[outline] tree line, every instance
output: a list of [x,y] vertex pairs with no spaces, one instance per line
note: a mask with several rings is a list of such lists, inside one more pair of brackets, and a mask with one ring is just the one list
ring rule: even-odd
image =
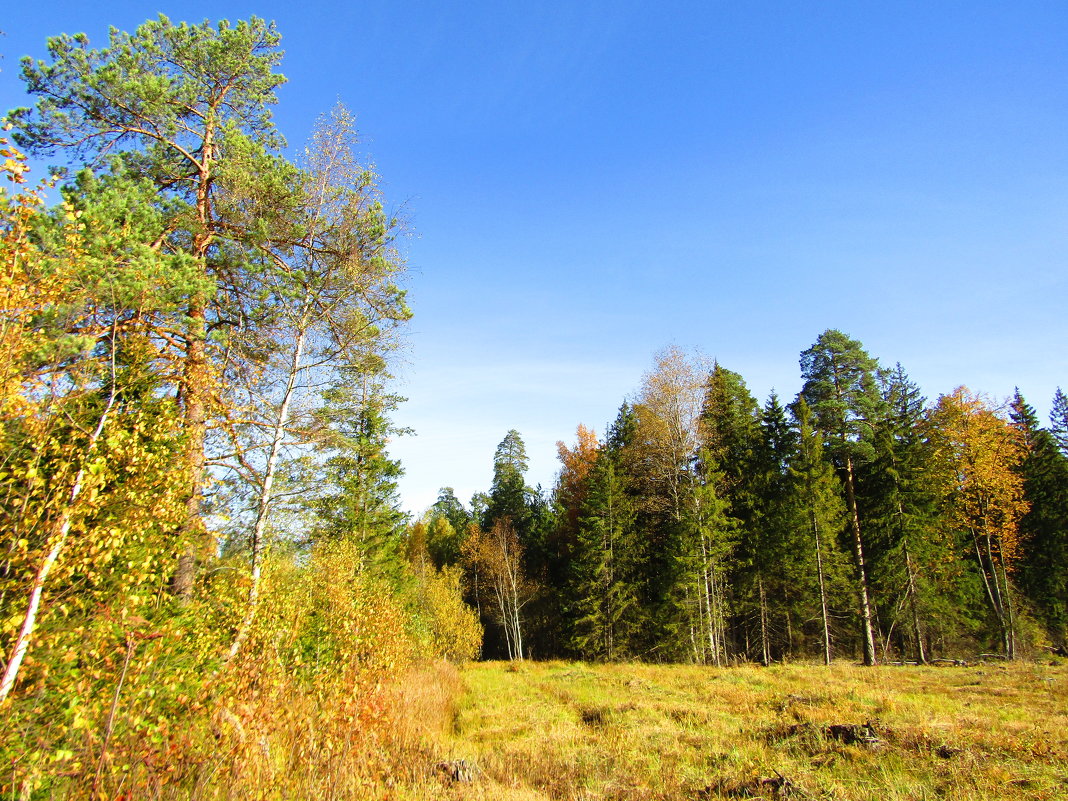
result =
[[580,424],[574,444],[558,443],[561,468],[551,492],[525,486],[526,455],[519,432],[510,431],[496,452],[492,487],[465,507],[448,487],[412,531],[439,565],[460,564],[467,571],[469,594],[487,628],[486,653],[501,656],[571,657],[592,660],[679,660],[721,665],[743,660],[767,663],[794,658],[857,658],[868,664],[991,655],[1011,659],[1047,648],[1064,654],[1068,620],[1068,400],[1058,388],[1047,427],[1019,392],[1004,406],[962,387],[928,402],[901,366],[883,367],[855,340],[832,328],[799,357],[804,388],[787,404],[774,393],[760,406],[741,375],[718,363],[706,364],[674,348],[662,352],[634,398],[623,404],[602,439]]

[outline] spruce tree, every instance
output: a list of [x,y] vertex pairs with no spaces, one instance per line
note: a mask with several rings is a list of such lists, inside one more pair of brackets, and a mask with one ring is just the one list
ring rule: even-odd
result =
[[884,379],[883,412],[874,422],[872,438],[873,459],[860,467],[860,489],[867,514],[867,526],[873,585],[888,630],[912,634],[909,638],[916,661],[924,664],[930,656],[929,638],[926,632],[930,620],[935,614],[944,615],[949,610],[939,602],[940,582],[944,571],[941,566],[953,562],[953,543],[940,531],[936,494],[930,474],[931,450],[924,436],[926,402],[899,363]]
[[374,569],[392,578],[397,578],[402,560],[403,537],[407,516],[399,509],[398,480],[404,473],[400,463],[388,455],[387,446],[393,435],[404,432],[389,421],[389,413],[404,399],[387,392],[384,375],[374,376],[365,371],[343,371],[341,376],[350,375],[353,385],[336,387],[326,392],[327,404],[321,413],[325,426],[322,437],[329,454],[323,465],[323,485],[333,490],[309,502],[319,518],[314,536],[352,541],[360,548],[364,567]]
[[568,585],[571,650],[583,659],[616,660],[630,655],[636,599],[633,571],[634,543],[634,513],[626,490],[625,475],[618,465],[618,454],[607,444],[600,451],[587,479],[587,489],[580,516],[576,542],[569,566]]
[[[829,665],[833,657],[834,630],[833,619],[840,607],[838,600],[841,596],[843,556],[836,537],[843,527],[846,509],[841,497],[840,484],[828,459],[824,436],[814,425],[813,414],[802,395],[791,408],[796,422],[797,451],[789,469],[792,487],[789,511],[793,531],[797,536],[789,538],[790,556],[782,563],[782,574],[790,579],[788,585],[807,588],[796,605],[803,611],[795,617],[818,620],[817,638],[824,663]],[[788,647],[793,648],[793,638],[789,637]]]
[[1058,386],[1052,401],[1050,417],[1051,423],[1050,431],[1056,442],[1062,454],[1068,457],[1068,398]]
[[1043,623],[1054,646],[1063,651],[1068,643],[1068,490],[1068,460],[1058,447],[1052,432],[1040,427],[1035,412],[1017,390],[1012,403],[1011,419],[1024,436],[1025,456],[1017,469],[1023,480],[1024,497],[1029,508],[1020,521],[1020,556],[1017,566],[1017,581],[1021,590],[1028,598]]
[[[754,450],[759,439],[759,406],[749,391],[742,376],[723,367],[716,362],[707,382],[700,423],[702,447],[698,468],[700,490],[707,498],[695,519],[717,520],[722,513],[724,519],[712,526],[702,522],[702,529],[708,533],[708,554],[715,557],[716,570],[705,571],[710,578],[719,578],[716,588],[724,603],[710,603],[718,600],[716,593],[705,593],[708,597],[707,609],[716,611],[717,617],[725,617],[729,606],[733,628],[741,628],[736,639],[744,644],[754,640],[749,631],[751,621],[757,621],[761,631],[760,642],[766,642],[766,595],[763,588],[765,566],[760,554],[767,531],[757,526],[755,505],[759,470],[754,461]],[[712,513],[718,503],[723,503],[721,513]],[[762,646],[762,660],[767,657]]]
[[796,456],[797,436],[790,426],[784,408],[773,391],[764,406],[752,455],[752,529],[754,535],[749,546],[757,581],[757,607],[760,637],[760,662],[766,664],[789,653],[790,644],[785,641],[785,632],[789,627],[782,624],[791,612],[790,607],[805,580],[791,574],[798,555],[806,552],[805,542],[792,525],[790,514],[791,485],[788,468]]

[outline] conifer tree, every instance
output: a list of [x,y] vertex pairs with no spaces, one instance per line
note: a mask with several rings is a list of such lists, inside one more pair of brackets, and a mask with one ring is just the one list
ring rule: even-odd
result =
[[808,580],[794,576],[798,554],[807,552],[805,541],[799,538],[790,518],[791,484],[788,468],[795,458],[797,437],[787,421],[786,411],[773,391],[763,407],[752,455],[752,504],[751,535],[749,547],[757,581],[757,597],[760,638],[760,661],[766,665],[779,656],[789,653],[790,643],[784,643],[783,631],[790,627],[778,627],[777,623],[791,613],[790,606],[799,588]]
[[[704,506],[708,509],[715,507],[712,495],[723,504],[720,536],[708,541],[721,540],[723,546],[720,594],[737,625],[743,629],[740,638],[745,644],[754,639],[749,635],[750,622],[755,618],[760,629],[761,659],[767,662],[767,614],[764,575],[769,566],[762,560],[763,541],[769,533],[757,525],[756,498],[759,471],[753,455],[759,439],[759,408],[741,376],[716,362],[707,381],[700,422],[701,454],[697,462],[702,493],[709,496]],[[727,610],[717,608],[717,614],[726,615]],[[721,548],[710,548],[710,553],[718,553]],[[723,559],[729,551],[730,559]]]
[[1052,400],[1050,416],[1051,424],[1050,431],[1062,453],[1068,458],[1068,397],[1062,391],[1060,387],[1058,387]]
[[880,401],[876,383],[877,363],[863,349],[859,342],[834,329],[829,329],[819,336],[815,344],[801,355],[802,378],[806,381],[801,393],[812,410],[814,424],[827,437],[827,446],[842,477],[849,519],[855,568],[864,665],[876,664],[875,626],[861,518],[857,500],[857,465],[872,458],[871,434],[873,422],[877,418]]
[[694,660],[723,666],[729,657],[727,626],[731,603],[729,580],[729,565],[737,550],[740,521],[730,515],[731,504],[722,491],[727,485],[724,473],[715,469],[716,459],[703,449],[697,453],[694,481],[689,493],[688,506],[678,557],[682,563],[677,593],[681,590],[689,611],[690,642]]
[[[29,93],[40,98],[33,109],[17,109],[10,114],[20,140],[31,152],[48,155],[59,150],[66,159],[83,159],[118,176],[152,183],[156,191],[154,204],[168,219],[164,234],[142,244],[155,250],[187,256],[194,268],[192,281],[187,271],[175,276],[174,291],[184,297],[184,313],[175,316],[172,340],[181,353],[182,368],[175,384],[184,419],[187,508],[183,539],[202,531],[201,500],[214,371],[209,335],[256,316],[256,293],[249,290],[263,264],[261,245],[268,229],[276,239],[290,227],[285,213],[293,206],[293,169],[277,153],[283,143],[271,120],[270,107],[284,78],[275,71],[281,58],[275,27],[257,18],[235,24],[175,25],[162,16],[130,33],[113,30],[108,47],[93,50],[84,34],[49,39],[51,62],[24,60],[22,72]],[[175,591],[185,598],[191,593],[196,551],[190,549],[180,561],[174,579]]]
[[529,465],[525,445],[518,431],[511,429],[507,433],[495,450],[493,477],[486,510],[482,525],[488,531],[497,520],[508,519],[522,540],[529,534],[530,517],[529,492],[524,478]]
[[872,439],[873,459],[860,467],[860,488],[868,514],[868,530],[874,583],[887,618],[884,622],[890,631],[910,631],[916,661],[924,664],[929,657],[926,630],[928,620],[936,609],[941,613],[949,611],[938,603],[939,583],[944,565],[953,561],[953,545],[939,529],[937,498],[930,470],[931,450],[924,436],[925,402],[899,363],[884,379],[884,413],[875,421]]
[[1023,494],[1029,508],[1020,520],[1020,558],[1018,564],[1018,582],[1044,624],[1054,647],[1064,650],[1068,641],[1068,460],[1058,447],[1052,432],[1040,427],[1034,410],[1016,390],[1011,409],[1011,420],[1023,436],[1025,455],[1017,470],[1023,481]]
[[401,562],[405,514],[398,509],[397,482],[404,471],[399,462],[388,455],[387,447],[391,437],[399,431],[389,420],[389,414],[402,399],[388,392],[384,376],[371,374],[366,367],[341,371],[342,381],[348,376],[353,384],[343,384],[326,391],[326,405],[320,413],[325,425],[321,438],[330,455],[323,464],[324,486],[331,488],[327,493],[310,501],[318,520],[314,533],[315,537],[346,540],[357,544],[366,568],[373,568],[395,578]]
[[606,444],[601,448],[588,476],[568,578],[569,614],[571,621],[571,648],[584,659],[616,660],[630,655],[634,623],[636,598],[634,585],[635,549],[634,512],[626,488],[626,473],[620,468],[618,451]]
[[[814,611],[819,623],[818,639],[824,664],[829,665],[833,657],[833,632],[832,617],[838,607],[837,600],[840,594],[842,556],[837,544],[837,533],[842,530],[846,509],[841,497],[840,485],[828,460],[824,437],[814,425],[813,415],[804,397],[800,396],[792,408],[797,427],[797,451],[789,469],[793,486],[791,510],[794,532],[804,532],[806,547],[796,549],[792,558],[783,564],[785,574],[799,577],[792,584],[813,588],[815,600]],[[801,558],[799,554],[807,554],[807,558]]]
[[440,489],[436,500],[431,508],[434,515],[443,517],[447,519],[454,531],[460,536],[467,531],[467,527],[472,521],[472,516],[456,496],[453,488],[447,486]]

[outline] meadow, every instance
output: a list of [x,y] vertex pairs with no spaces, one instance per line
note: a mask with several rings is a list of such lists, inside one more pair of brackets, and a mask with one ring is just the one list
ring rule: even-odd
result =
[[457,669],[443,665],[411,675],[395,691],[402,739],[408,744],[407,773],[387,780],[386,797],[533,800],[538,799],[708,799],[731,798],[880,800],[931,799],[1068,799],[1068,663],[1048,660],[1043,662],[936,667],[791,664],[718,668],[680,665],[550,663],[474,663]]

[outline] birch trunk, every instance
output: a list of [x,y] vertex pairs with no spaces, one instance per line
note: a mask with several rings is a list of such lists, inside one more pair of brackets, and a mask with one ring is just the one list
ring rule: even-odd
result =
[[814,509],[811,514],[811,518],[815,547],[818,581],[820,596],[824,664],[829,666],[831,662],[831,652],[829,628],[829,616],[822,557],[822,551],[817,518]]
[[273,499],[273,484],[289,418],[290,403],[297,386],[297,380],[302,368],[301,364],[307,335],[307,315],[305,311],[295,343],[283,397],[273,427],[271,445],[266,465],[257,506],[257,515],[251,542],[251,579],[246,612],[231,647],[223,660],[224,666],[237,656],[254,621],[258,606],[261,579],[263,542],[271,503]]
[[6,701],[15,683],[35,630],[42,597],[49,575],[61,555],[67,540],[76,504],[83,491],[86,471],[86,464],[104,430],[114,404],[116,391],[113,365],[112,388],[108,401],[87,444],[83,465],[79,468],[63,509],[53,526],[53,530],[49,539],[52,544],[36,572],[19,631],[12,646],[12,650],[0,682],[0,706]]

